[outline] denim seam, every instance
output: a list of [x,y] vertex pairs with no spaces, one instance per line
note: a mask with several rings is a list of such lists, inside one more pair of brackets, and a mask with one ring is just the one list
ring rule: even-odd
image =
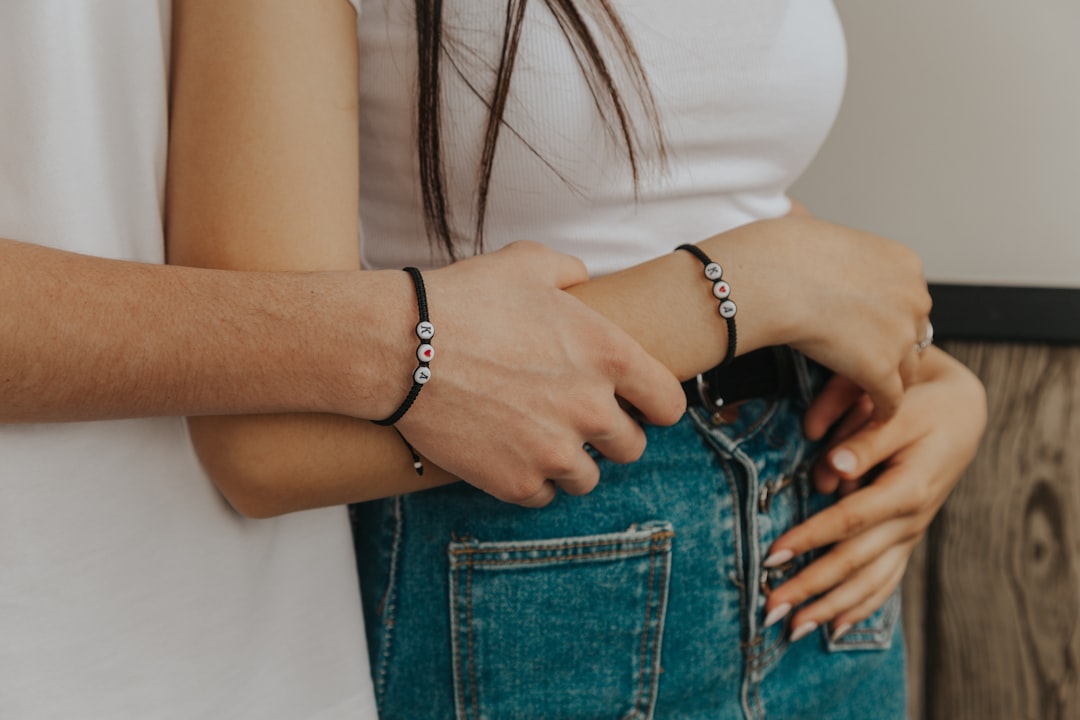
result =
[[742,701],[743,709],[746,720],[763,720],[764,716],[763,705],[760,694],[761,674],[753,657],[750,657],[744,670],[742,688]]
[[781,657],[788,647],[787,637],[790,629],[789,624],[785,619],[783,632],[779,633],[776,641],[760,650],[754,657],[755,668],[762,669],[766,668]]
[[474,648],[472,593],[473,563],[471,556],[466,564],[466,612],[467,634],[467,653],[469,668],[469,674],[470,694],[474,720],[479,718],[478,693],[476,674],[476,668]]
[[652,657],[650,665],[650,706],[645,720],[651,720],[654,712],[658,691],[662,653],[662,640],[666,623],[666,611],[669,587],[673,548],[669,545],[662,559],[662,570],[660,578],[660,584],[655,611],[655,628],[652,646]]
[[[696,411],[690,410],[688,414],[699,435],[718,457],[722,473],[728,485],[728,490],[733,500],[733,505],[737,510],[733,514],[734,532],[735,568],[738,581],[736,584],[741,590],[745,590],[746,578],[741,558],[743,554],[742,532],[744,523],[738,510],[740,496],[734,468],[731,462],[731,450],[724,444],[718,442],[711,429],[706,425],[707,421],[702,418]],[[744,603],[744,592],[739,592],[741,614],[745,614],[746,610]]]
[[785,625],[785,632],[771,645],[760,653],[756,659],[756,669],[761,670],[765,670],[779,660],[785,654],[790,644],[786,641],[787,634]]
[[636,718],[645,714],[641,707],[646,704],[645,689],[645,681],[647,673],[647,665],[648,647],[653,609],[652,605],[655,581],[656,550],[649,553],[649,571],[645,610],[645,616],[639,661],[638,691],[631,717]]
[[584,560],[604,558],[623,559],[642,556],[651,552],[651,548],[644,548],[639,550],[622,552],[618,551],[600,551],[593,553],[586,553],[570,556],[561,556],[537,558],[531,558],[479,560],[471,557],[466,561],[471,565],[476,566],[499,567],[512,567],[520,565],[526,565],[544,563],[556,563],[562,565],[579,559]]
[[[749,584],[743,559],[745,552],[743,540],[744,524],[741,495],[736,475],[737,471],[733,462],[736,444],[729,438],[708,425],[708,421],[696,409],[690,409],[687,413],[706,445],[710,447],[717,456],[721,466],[722,473],[727,481],[733,502],[733,509],[735,570],[738,578],[740,615],[743,642],[741,644],[745,663],[750,658],[752,651],[750,644],[752,640],[746,620],[751,611],[748,606]],[[746,718],[752,716],[747,690],[748,675],[744,671],[740,691],[740,704]]]
[[[554,542],[545,540],[515,544],[499,544],[495,547],[488,546],[462,545],[450,548],[449,552],[453,555],[462,555],[525,552],[534,552],[544,549],[549,549],[553,551],[621,544],[639,544],[644,545],[652,542],[658,538],[669,538],[674,537],[674,531],[662,531],[647,534],[638,539],[628,539],[624,534],[608,539],[601,539],[591,540],[585,539],[571,543]],[[638,552],[645,552],[649,548],[641,548]],[[546,544],[547,548],[541,548],[539,544]]]
[[[468,720],[464,682],[465,673],[462,668],[461,633],[459,598],[460,574],[462,570],[462,564],[458,563],[455,558],[450,557],[449,590],[448,596],[450,623],[452,676],[453,680],[455,704],[455,719],[460,720]],[[466,558],[465,567],[467,568],[468,558]]]
[[[758,716],[761,703],[759,695],[759,683],[754,677],[759,655],[757,647],[757,604],[760,569],[759,564],[759,542],[758,521],[756,509],[757,493],[753,491],[759,486],[760,480],[756,463],[740,448],[736,448],[731,455],[743,469],[745,496],[740,498],[740,509],[745,518],[746,530],[745,556],[744,561],[747,571],[747,586],[744,592],[746,599],[743,621],[745,626],[745,635],[753,641],[747,646],[746,663],[744,670],[744,693],[746,706],[752,717]],[[779,402],[773,405],[774,412]]]
[[[761,670],[776,657],[774,646],[763,652],[758,647],[760,639],[757,634],[757,618],[758,584],[761,570],[759,566],[759,528],[757,508],[758,493],[753,491],[761,484],[756,463],[748,456],[739,443],[730,448],[730,458],[740,467],[744,492],[736,496],[742,521],[745,525],[746,544],[739,554],[745,556],[742,563],[746,569],[746,586],[742,594],[744,598],[742,612],[744,627],[744,654],[746,663],[743,676],[742,693],[743,710],[748,718],[763,718],[764,712],[759,691]],[[797,455],[790,472],[797,466],[801,460]],[[770,409],[774,413],[781,403],[775,403]],[[785,644],[781,641],[781,650]]]
[[[731,456],[740,465],[743,472],[746,491],[739,499],[741,509],[746,527],[745,565],[747,569],[746,579],[748,600],[756,600],[758,581],[758,526],[756,508],[757,493],[749,490],[757,487],[759,483],[758,471],[755,463],[740,449],[736,448]],[[753,612],[747,614],[748,620],[747,637],[755,637],[756,625],[751,616],[756,610],[756,602],[748,604]]]
[[[669,543],[654,543],[650,551],[650,561],[648,587],[646,602],[645,624],[643,628],[637,698],[631,711],[623,720],[651,720],[658,687],[658,681],[667,593],[668,578],[670,572],[671,548]],[[661,564],[661,571],[657,573],[657,561]],[[673,536],[673,531],[662,535]]]
[[760,692],[761,682],[761,678],[756,678],[753,682],[753,705],[755,714],[760,720],[764,720],[765,714],[764,704],[761,698]]
[[451,558],[449,578],[449,590],[448,595],[451,644],[451,674],[453,679],[455,712],[455,719],[460,720],[465,720],[463,689],[460,656],[460,624],[458,618],[458,577],[460,569]]
[[[752,563],[756,553],[756,523],[754,517],[747,513],[747,505],[756,502],[756,494],[748,490],[757,485],[757,469],[755,464],[740,448],[741,441],[748,438],[748,433],[738,443],[718,432],[707,430],[707,440],[728,459],[725,463],[736,510],[734,514],[737,567],[744,582],[739,595],[743,639],[744,669],[740,700],[747,718],[755,716],[757,686],[752,682],[751,671],[755,656],[756,624],[753,617],[756,611],[753,569]],[[778,401],[771,404],[767,413],[770,417],[779,405]],[[757,423],[754,428],[759,428],[765,423]],[[746,486],[740,493],[740,485]],[[746,534],[745,543],[740,541]]]
[[387,587],[379,604],[378,614],[382,619],[384,629],[379,656],[379,665],[376,677],[376,699],[379,706],[384,703],[392,648],[392,640],[395,623],[397,574],[404,526],[404,517],[402,499],[399,495],[392,500],[392,514],[393,530],[388,571]]
[[[455,716],[460,720],[476,720],[479,716],[477,685],[476,681],[472,613],[472,558],[467,556],[463,564],[451,559],[450,588],[450,602],[452,669],[454,680],[455,702]],[[459,600],[460,573],[465,572],[465,586],[464,591],[465,629],[461,627]],[[463,653],[461,636],[464,631],[465,637],[465,647]],[[465,667],[461,667],[463,658]]]

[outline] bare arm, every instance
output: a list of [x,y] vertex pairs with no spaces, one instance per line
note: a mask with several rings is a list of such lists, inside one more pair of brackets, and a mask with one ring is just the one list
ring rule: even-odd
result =
[[[167,228],[170,263],[244,270],[339,270],[361,275],[388,275],[359,271],[357,201],[358,187],[355,15],[345,0],[234,0],[229,3],[182,0],[174,4],[174,71]],[[399,427],[425,456],[502,498],[530,505],[544,504],[555,492],[545,478],[557,478],[569,492],[585,492],[596,482],[598,470],[581,445],[587,440],[615,459],[633,461],[645,447],[642,430],[617,406],[615,394],[629,399],[656,422],[674,422],[682,412],[683,398],[675,378],[619,329],[558,289],[586,279],[580,263],[533,245],[521,245],[424,275],[437,336],[434,377]],[[344,418],[320,415],[238,418],[194,418],[189,425],[202,460],[229,499],[242,511],[256,515],[380,496],[450,479],[432,468],[419,480],[395,431]],[[414,361],[416,303],[406,274],[392,271],[397,286],[388,295],[393,313],[337,318],[343,327],[374,322],[385,338],[358,355],[383,354],[390,366],[375,383],[392,388],[393,403],[379,417],[387,416],[407,393]]]
[[[355,42],[349,35],[351,11],[345,3],[319,2],[302,12],[284,2],[262,8],[214,9],[206,3],[176,3],[174,17],[173,88],[167,223],[169,261],[178,264],[277,271],[297,268],[359,270],[357,141],[356,137]],[[257,490],[254,482],[314,496],[311,506],[340,492],[325,479],[363,481],[375,496],[419,487],[409,458],[394,430],[347,417],[322,414],[192,418],[189,422],[194,443],[208,470],[235,506],[255,516],[271,512],[247,500],[236,488]],[[320,74],[310,82],[287,73],[281,82],[293,96],[262,94],[262,75],[220,72],[221,63],[261,64],[278,49],[266,45],[282,36],[318,55],[308,61]],[[297,33],[234,32],[237,10],[292,26]],[[402,396],[405,365],[374,381]],[[426,483],[447,482],[451,478],[432,465],[423,479]],[[216,60],[215,45],[230,48],[219,64]],[[336,33],[323,41],[309,37],[312,32]],[[266,123],[249,122],[247,113],[262,115]],[[405,308],[408,295],[398,292],[395,301]],[[312,111],[299,113],[286,106],[294,103]],[[365,322],[360,317],[341,320],[345,325]],[[289,488],[284,479],[309,487]],[[371,466],[395,472],[369,473]],[[232,136],[234,127],[248,131]],[[293,142],[274,142],[280,136]]]
[[[424,477],[415,476],[408,454],[393,431],[361,421],[327,415],[265,416],[205,418],[192,420],[192,432],[201,457],[220,487],[239,510],[251,515],[264,516],[324,505],[359,501],[447,483],[455,479],[429,462]],[[726,353],[726,336],[698,262],[684,253],[672,253],[634,268],[570,288],[571,292],[625,328],[682,379],[715,365]],[[772,266],[761,248],[811,242],[826,234],[836,242],[851,243],[847,257],[857,264],[874,259],[871,253],[859,260],[857,252],[875,240],[872,236],[831,226],[779,220],[746,226],[705,241],[702,246],[731,269],[732,276],[748,279],[740,291],[740,352],[796,337],[812,326],[799,320],[806,315],[773,313],[783,289],[774,290],[770,283],[755,279],[754,266]],[[860,330],[840,322],[838,330],[860,339]],[[816,305],[808,304],[806,310],[830,320]],[[878,316],[867,310],[868,322]]]
[[384,372],[373,363],[359,364],[350,348],[369,347],[381,341],[362,321],[342,331],[344,317],[377,317],[392,310],[388,304],[360,300],[386,297],[399,280],[387,274],[329,273],[231,273],[108,260],[0,239],[0,422],[53,422],[161,415],[287,411],[343,412],[372,418],[395,402],[391,391],[376,381]]
[[[918,364],[914,346],[925,327],[931,304],[918,256],[905,246],[883,238],[802,215],[789,216],[753,223],[703,240],[697,244],[722,265],[738,306],[737,325],[739,354],[768,345],[790,345],[864,388],[874,401],[876,418],[886,419],[895,413]],[[684,252],[674,252],[618,273],[594,280],[571,292],[625,328],[681,378],[689,377],[718,363],[726,351],[726,332],[699,262]]]
[[[266,269],[358,266],[355,237],[355,41],[346,3],[250,5],[238,2],[219,9],[192,1],[177,3],[176,75],[169,191],[171,260],[183,263]],[[824,284],[816,298],[827,309],[845,272],[856,276],[845,304],[864,316],[861,327],[851,327],[847,344],[858,344],[864,327],[893,343],[886,357],[877,338],[866,339],[861,371],[882,386],[885,376],[897,376],[892,390],[898,396],[898,357],[914,343],[925,302],[918,295],[921,279],[917,261],[893,243],[805,218],[790,218],[751,225],[704,241],[702,245],[728,268],[740,306],[740,350],[790,341],[812,351],[825,335],[821,308],[808,307],[803,280]],[[275,418],[207,418],[191,422],[200,456],[228,497],[242,511],[258,516],[368,498],[450,480],[441,472],[417,479],[394,432],[341,418],[279,417]],[[713,366],[724,354],[727,340],[699,266],[685,253],[673,253],[641,266],[573,288],[575,294],[618,323],[682,378]],[[519,396],[489,394],[492,424],[539,408]],[[455,448],[474,462],[493,464],[516,447],[478,443],[476,436]],[[881,296],[879,312],[864,311],[862,296],[870,286]],[[417,409],[441,391],[439,379],[425,388]],[[827,260],[806,263],[807,246],[815,243]],[[488,376],[478,368],[463,385],[483,387]],[[436,281],[434,307],[454,305]],[[244,15],[259,13],[262,34],[252,33]],[[445,422],[476,427],[473,417],[460,413]],[[430,275],[451,278],[466,262]],[[882,262],[883,250],[895,253],[898,263]],[[823,347],[838,356],[834,336]],[[529,497],[514,491],[507,498],[520,501]],[[476,318],[485,310],[478,304],[471,309]],[[549,377],[544,387],[563,387]],[[453,326],[450,338],[467,327]]]

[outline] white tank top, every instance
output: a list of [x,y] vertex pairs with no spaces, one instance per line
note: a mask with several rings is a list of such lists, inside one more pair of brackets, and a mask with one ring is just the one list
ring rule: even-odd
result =
[[[332,508],[263,521],[244,520],[230,509],[201,470],[179,417],[109,422],[0,426],[0,718],[7,720],[243,719],[278,720],[375,720],[351,542],[344,508]],[[0,4],[0,236],[100,256],[158,263],[163,261],[162,210],[165,162],[170,3],[147,0],[3,0]]]
[[[485,249],[492,250],[518,239],[532,239],[583,258],[593,274],[604,274],[666,253],[682,242],[693,242],[747,222],[783,214],[790,208],[784,192],[813,158],[836,116],[843,92],[846,58],[842,30],[831,0],[621,0],[613,4],[627,28],[649,76],[669,145],[666,171],[661,169],[654,150],[647,152],[637,201],[622,144],[608,134],[568,43],[542,2],[530,4],[495,164],[487,218]],[[363,0],[360,20],[361,208],[365,264],[374,268],[444,264],[446,256],[431,250],[424,228],[417,167],[415,116],[415,37],[412,0]],[[455,0],[444,4],[450,56],[443,59],[443,142],[453,226],[468,238],[473,238],[473,202],[487,109],[462,79],[463,74],[485,94],[492,85],[505,16],[479,0]],[[634,88],[623,86],[623,94],[634,108]],[[647,121],[637,111],[635,124],[647,130]],[[471,241],[464,242],[460,254],[471,255]]]

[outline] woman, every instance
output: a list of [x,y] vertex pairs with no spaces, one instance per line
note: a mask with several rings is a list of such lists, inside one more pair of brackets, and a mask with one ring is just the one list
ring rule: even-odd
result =
[[[366,0],[358,23],[346,2],[235,0],[227,5],[178,1],[169,222],[171,262],[234,268],[321,270],[359,267],[354,221],[362,217],[366,267],[426,266],[526,237],[582,256],[595,278],[569,291],[622,326],[683,380],[720,364],[731,342],[741,354],[783,344],[801,352],[756,353],[746,378],[762,369],[767,381],[744,402],[718,409],[714,387],[690,385],[691,412],[672,428],[646,427],[649,446],[639,463],[620,467],[588,451],[562,460],[568,476],[599,463],[601,482],[584,498],[556,495],[552,487],[522,488],[509,498],[544,510],[517,509],[461,483],[364,505],[355,510],[355,529],[377,695],[385,718],[574,717],[903,717],[903,665],[894,592],[911,549],[972,453],[981,431],[981,390],[970,374],[932,347],[918,354],[929,306],[917,259],[897,244],[789,212],[785,190],[819,146],[837,110],[844,72],[843,36],[827,0],[585,3],[446,3]],[[404,492],[451,481],[436,469],[441,453],[469,453],[469,448],[426,448],[426,474],[416,476],[406,447],[392,429],[331,417],[193,418],[192,435],[205,464],[234,506],[260,515]],[[440,355],[430,364],[434,378],[397,426],[407,438],[439,384],[438,363],[454,363],[454,340],[468,324],[468,313],[439,317],[439,286],[454,281],[454,265],[425,274]],[[738,305],[736,345],[694,255],[673,248],[689,241],[722,264]],[[402,378],[410,374],[416,301],[408,276],[395,270],[402,314]],[[831,462],[813,466],[817,444],[803,437],[819,439],[836,424]],[[529,412],[509,398],[495,397],[493,413]],[[811,491],[814,484],[850,493],[842,502]],[[871,470],[882,472],[872,486],[854,490]]]

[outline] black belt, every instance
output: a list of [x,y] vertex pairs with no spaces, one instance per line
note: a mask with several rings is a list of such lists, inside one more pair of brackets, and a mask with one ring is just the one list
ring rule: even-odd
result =
[[716,367],[682,383],[688,407],[703,407],[710,410],[716,410],[734,403],[759,398],[778,396],[784,394],[792,387],[794,376],[791,351],[788,347],[766,347],[738,357],[723,368]]

